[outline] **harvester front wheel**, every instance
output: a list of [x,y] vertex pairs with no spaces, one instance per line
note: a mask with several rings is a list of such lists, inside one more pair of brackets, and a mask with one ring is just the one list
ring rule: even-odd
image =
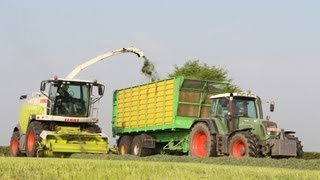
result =
[[45,129],[45,125],[43,123],[36,121],[34,121],[30,123],[27,130],[26,139],[26,153],[28,157],[43,157],[44,155],[43,150],[40,149],[40,145],[41,141],[40,133]]
[[131,154],[133,155],[142,157],[151,155],[153,152],[153,150],[151,149],[142,147],[142,136],[140,135],[138,135],[134,137],[132,141],[131,148]]
[[19,149],[19,145],[20,135],[18,131],[14,131],[11,138],[10,145],[10,156],[13,157],[17,157],[22,155],[21,151]]
[[200,123],[195,124],[192,129],[191,129],[189,142],[190,142],[189,150],[189,154],[190,156],[199,157],[204,157],[217,156],[216,147],[216,141],[214,135],[212,135],[206,123],[204,123],[200,122]]
[[121,136],[119,140],[118,147],[119,154],[121,155],[132,154],[130,153],[131,149],[132,137],[130,136],[124,135],[126,136]]
[[258,138],[253,134],[249,131],[245,131],[243,132],[239,132],[233,135],[231,138],[229,145],[229,155],[236,158],[251,157],[260,157],[260,151],[258,143]]

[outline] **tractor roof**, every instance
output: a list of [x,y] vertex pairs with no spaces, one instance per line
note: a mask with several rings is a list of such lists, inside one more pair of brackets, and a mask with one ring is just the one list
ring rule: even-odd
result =
[[[254,94],[253,94],[249,91],[247,92],[240,92],[232,93],[233,95],[233,97],[246,97],[257,98],[258,96]],[[222,93],[224,94],[219,94],[211,96],[210,98],[212,99],[226,97],[230,97],[231,93]]]

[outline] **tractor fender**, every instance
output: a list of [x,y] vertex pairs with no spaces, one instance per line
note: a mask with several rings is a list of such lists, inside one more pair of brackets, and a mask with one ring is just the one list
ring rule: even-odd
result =
[[239,129],[234,131],[229,134],[228,138],[232,137],[233,135],[239,132],[250,131],[254,128],[245,128],[243,129]]
[[216,125],[212,119],[195,119],[193,122],[192,126],[189,128],[192,129],[192,127],[196,124],[200,122],[206,123],[209,128],[209,129],[212,135],[213,134],[218,134],[217,128]]
[[295,134],[297,132],[293,131],[284,131],[285,136],[287,134]]

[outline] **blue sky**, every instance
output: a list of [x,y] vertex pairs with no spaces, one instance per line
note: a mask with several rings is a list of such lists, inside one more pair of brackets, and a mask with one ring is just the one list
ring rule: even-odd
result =
[[[2,86],[0,93],[2,118],[0,145],[8,145],[12,129],[17,122],[20,103],[18,99],[19,95],[37,91],[41,80],[50,78],[56,75],[62,77],[66,75],[77,65],[97,55],[110,50],[134,45],[144,50],[148,58],[153,61],[162,78],[172,71],[175,64],[180,65],[191,59],[198,59],[209,64],[226,68],[229,72],[229,77],[234,79],[234,83],[244,89],[250,89],[265,99],[276,101],[276,111],[270,115],[272,119],[285,129],[296,130],[306,151],[320,151],[320,142],[314,140],[320,137],[317,133],[320,122],[317,114],[320,88],[319,82],[320,52],[320,20],[319,1],[200,1],[154,1],[132,1],[128,2],[102,1],[21,1],[0,1],[0,50]],[[100,124],[104,131],[111,136],[111,112],[112,90],[147,82],[140,72],[142,62],[133,55],[127,54],[111,58],[82,72],[79,77],[85,79],[98,79],[107,86],[106,94],[100,103]]]

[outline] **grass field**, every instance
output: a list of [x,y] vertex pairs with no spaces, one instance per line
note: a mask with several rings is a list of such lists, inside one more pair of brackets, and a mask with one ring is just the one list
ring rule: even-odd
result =
[[131,156],[103,155],[81,155],[77,154],[68,159],[50,158],[20,158],[0,157],[0,179],[197,179],[201,178],[212,179],[302,179],[320,179],[320,160],[308,160],[286,159],[277,160],[271,159],[247,158],[238,160],[231,158],[193,158],[186,156],[168,156],[160,155],[142,158]]

